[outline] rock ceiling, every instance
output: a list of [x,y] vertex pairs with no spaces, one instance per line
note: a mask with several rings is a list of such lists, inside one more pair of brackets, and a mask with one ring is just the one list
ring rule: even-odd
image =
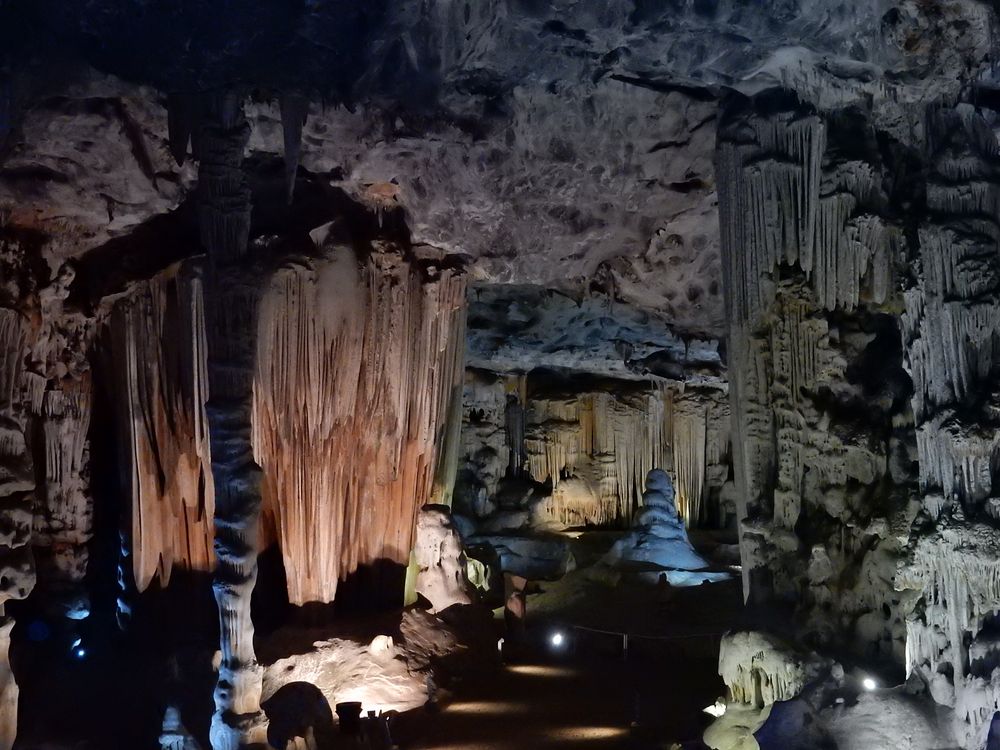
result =
[[[713,155],[719,101],[734,91],[749,93],[780,83],[819,103],[888,97],[885,81],[892,81],[890,128],[911,129],[904,102],[955,89],[955,77],[979,66],[987,51],[985,5],[964,1],[937,8],[924,3],[784,1],[765,15],[754,4],[736,0],[432,3],[353,4],[313,0],[297,5],[263,1],[241,4],[224,31],[215,26],[216,4],[89,1],[68,13],[46,2],[1,4],[9,44],[1,79],[3,165],[0,169],[0,205],[12,224],[41,229],[53,238],[47,247],[51,266],[80,255],[179,205],[192,189],[194,171],[173,161],[168,146],[166,95],[235,83],[255,92],[250,150],[276,154],[283,151],[278,93],[294,91],[312,100],[303,135],[301,166],[354,196],[382,207],[403,206],[415,241],[466,256],[478,282],[541,285],[578,297],[596,291],[644,311],[683,332],[720,337],[724,322]],[[91,66],[81,75],[78,56]]]

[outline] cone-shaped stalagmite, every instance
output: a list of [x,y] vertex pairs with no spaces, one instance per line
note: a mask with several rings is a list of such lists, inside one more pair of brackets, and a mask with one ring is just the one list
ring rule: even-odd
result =
[[257,535],[261,501],[260,470],[254,460],[251,445],[251,415],[258,300],[258,290],[247,257],[250,220],[250,194],[242,163],[249,132],[241,97],[232,93],[204,97],[199,140],[200,171],[197,197],[202,246],[208,251],[209,261],[205,289],[205,318],[209,392],[207,412],[215,496],[215,549],[217,561],[213,588],[219,610],[221,662],[215,696],[216,711],[210,737],[214,750],[233,750],[265,743],[265,722],[260,706],[262,672],[255,658],[250,604],[257,573]]

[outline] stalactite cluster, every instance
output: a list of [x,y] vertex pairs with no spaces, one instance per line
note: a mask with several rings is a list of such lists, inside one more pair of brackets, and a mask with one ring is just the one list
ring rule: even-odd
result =
[[1000,150],[985,114],[965,104],[953,108],[932,105],[927,111],[928,211],[918,226],[919,246],[913,253],[914,273],[904,296],[903,335],[906,363],[914,384],[912,404],[916,426],[921,504],[929,517],[939,523],[935,533],[920,540],[908,565],[902,567],[897,586],[918,592],[921,598],[907,618],[907,669],[920,671],[935,687],[935,698],[955,707],[956,732],[965,747],[976,748],[1000,704],[1000,673],[993,653],[995,614],[1000,608],[995,523],[998,517],[997,481],[1000,462],[1000,402],[996,385],[1000,321],[998,244],[1000,240]]
[[334,246],[319,260],[288,264],[272,277],[262,303],[254,421],[254,450],[265,472],[266,508],[273,514],[285,565],[291,602],[333,601],[338,581],[362,566],[385,560],[404,565],[409,561],[418,509],[432,497],[439,456],[443,453],[452,396],[461,380],[464,348],[464,278],[460,272],[433,262],[415,263],[386,243],[359,264],[351,247]]
[[525,476],[537,483],[551,485],[551,495],[533,509],[536,522],[561,526],[627,524],[641,503],[644,478],[650,469],[663,467],[675,477],[677,508],[688,525],[696,525],[705,517],[705,501],[716,500],[728,474],[729,436],[728,406],[724,394],[715,390],[663,385],[584,388],[562,392],[539,391],[527,381],[536,377],[519,375],[493,376],[485,373],[466,377],[462,464],[480,480],[478,508],[471,508],[473,515],[484,516],[492,512],[502,480]]
[[[745,590],[752,598],[778,597],[796,601],[820,639],[836,639],[838,630],[855,631],[861,649],[884,656],[903,652],[903,627],[898,615],[884,615],[881,604],[894,605],[891,583],[878,571],[884,555],[898,554],[900,545],[879,513],[892,513],[906,500],[886,489],[889,453],[900,441],[896,428],[907,423],[898,391],[904,387],[901,358],[878,365],[878,379],[863,374],[880,348],[891,350],[891,333],[879,333],[879,317],[891,312],[894,271],[903,243],[903,232],[891,215],[881,176],[882,165],[871,134],[845,145],[845,132],[865,134],[864,115],[856,111],[820,114],[810,108],[771,94],[730,112],[717,149],[724,270],[730,330],[729,340],[734,459]],[[836,570],[858,567],[868,572],[847,588],[835,588]],[[851,404],[872,403],[864,415]],[[798,600],[803,584],[808,582],[806,601]],[[834,609],[840,621],[836,628],[829,621]],[[908,480],[905,469],[896,479],[903,486]]]
[[[263,474],[264,513],[282,551],[291,602],[333,602],[338,582],[361,566],[384,560],[406,565],[412,545],[417,510],[431,498],[445,442],[448,412],[461,377],[464,336],[464,279],[457,269],[408,259],[389,244],[359,260],[351,246],[332,245],[315,257],[290,258],[263,284],[254,385],[252,445]],[[174,564],[197,570],[211,570],[214,498],[205,417],[206,371],[202,282],[198,264],[188,264],[139,285],[115,305],[109,319],[109,336],[119,370],[117,394],[133,500],[133,559],[137,585],[144,589],[154,577],[165,583]]]
[[175,563],[186,569],[210,571],[213,563],[212,534],[214,500],[205,404],[208,399],[202,283],[197,265],[171,268],[147,282],[138,283],[127,296],[115,303],[108,318],[107,369],[112,375],[123,483],[132,500],[130,542],[134,581],[139,591],[144,591],[155,578],[167,586]]
[[30,546],[32,527],[32,505],[35,486],[31,457],[26,440],[26,430],[24,362],[27,351],[26,341],[29,327],[26,320],[14,310],[0,307],[0,385],[0,499],[3,509],[0,513],[0,748],[7,750],[12,747],[16,736],[18,688],[11,670],[8,653],[14,621],[4,609],[9,600],[24,599],[35,584],[34,564]]

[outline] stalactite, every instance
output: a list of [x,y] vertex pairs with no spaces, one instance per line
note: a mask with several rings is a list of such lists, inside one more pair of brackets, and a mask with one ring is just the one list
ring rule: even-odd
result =
[[[446,481],[441,476],[451,405],[461,383],[464,336],[464,279],[455,269],[421,266],[388,247],[360,262],[349,247],[337,247],[324,257],[287,262],[265,286],[258,329],[252,436],[255,457],[263,469],[264,509],[274,520],[285,563],[290,599],[295,603],[333,601],[338,582],[362,565],[385,559],[406,564],[417,512]],[[111,318],[113,360],[120,366],[119,401],[133,491],[133,542],[137,585],[144,589],[155,576],[165,583],[174,565],[206,571],[212,565],[211,528],[214,500],[205,412],[206,367],[200,280],[194,268],[173,270],[135,289],[129,297],[117,303]],[[317,524],[331,533],[314,534]]]
[[673,427],[673,454],[677,509],[688,527],[695,525],[702,519],[707,457],[707,410],[699,405],[678,410],[675,404]]
[[565,511],[548,520],[566,523],[577,516],[580,508],[572,509],[573,502],[558,492],[563,477],[584,471],[594,488],[590,491],[599,498],[599,505],[587,518],[588,523],[603,524],[627,521],[640,503],[644,478],[649,470],[659,466],[662,459],[661,429],[663,401],[658,392],[621,398],[605,392],[595,392],[562,399],[534,399],[530,401],[526,445],[529,473],[537,482],[551,480],[557,501],[552,512],[558,509],[561,497]]
[[[831,430],[834,409],[823,406],[824,393],[851,393],[845,355],[857,358],[856,343],[867,334],[862,321],[887,301],[893,286],[892,270],[904,243],[901,230],[877,214],[886,202],[878,153],[872,151],[869,158],[844,160],[840,148],[826,149],[827,138],[854,137],[855,115],[818,115],[811,106],[788,100],[787,108],[775,110],[775,100],[765,97],[746,108],[734,107],[720,127],[716,158],[724,282],[727,307],[732,439],[737,515],[741,523],[744,596],[798,595],[804,571],[795,534],[802,516],[818,504],[827,517],[842,518],[854,482],[875,487],[884,472],[885,450],[868,426]],[[851,338],[842,339],[838,329],[844,320]],[[861,599],[855,596],[850,605],[857,608]]]
[[523,472],[525,460],[525,406],[527,399],[526,391],[527,377],[523,374],[514,374],[505,378],[505,390],[507,394],[505,416],[505,427],[506,445],[509,451],[508,470],[515,476]]
[[773,286],[767,281],[777,264],[800,265],[806,271],[812,269],[818,215],[821,158],[825,147],[825,127],[818,117],[782,114],[771,117],[752,118],[749,123],[757,143],[720,142],[717,157],[720,192],[720,226],[722,233],[724,278],[731,319],[745,321],[754,329],[758,326],[773,297]]
[[84,586],[89,556],[87,546],[92,534],[93,510],[89,487],[89,445],[88,434],[91,415],[91,373],[85,372],[76,380],[70,379],[60,382],[58,390],[47,390],[42,397],[41,408],[32,420],[40,423],[40,440],[44,483],[37,492],[39,502],[33,544],[38,552],[39,580],[61,615],[78,620],[88,617],[90,613],[89,597]]
[[461,380],[464,348],[464,277],[452,268],[416,267],[388,245],[359,266],[351,248],[335,247],[321,261],[289,265],[276,275],[265,294],[261,315],[254,430],[254,448],[264,470],[267,510],[275,516],[292,602],[333,601],[338,581],[361,566],[384,560],[407,564],[418,510],[431,496],[437,459],[446,433],[450,396]]
[[11,750],[16,736],[18,688],[11,671],[8,654],[13,620],[5,608],[8,601],[25,598],[35,584],[35,576],[30,543],[32,528],[32,497],[35,486],[30,453],[26,442],[25,383],[23,366],[26,353],[27,324],[17,312],[0,307],[0,502],[2,509],[0,513],[0,750]]
[[297,94],[283,94],[280,98],[280,108],[282,123],[286,188],[288,204],[292,203],[295,181],[300,159],[302,130],[309,110],[309,102],[307,98]]
[[[644,478],[653,468],[665,468],[675,476],[678,510],[689,525],[696,524],[703,513],[710,441],[715,462],[727,461],[729,441],[728,414],[714,390],[689,389],[678,396],[673,386],[653,385],[648,390],[627,394],[597,390],[566,396],[535,396],[528,401],[526,443],[528,473],[536,482],[552,481],[554,495],[541,516],[542,520],[565,525],[626,523],[641,505]],[[720,487],[729,471],[716,471],[716,478]]]
[[131,493],[131,543],[133,572],[138,591],[144,591],[155,578],[167,586],[174,566],[209,572],[215,562],[212,547],[214,500],[205,404],[208,399],[202,283],[194,268],[174,268],[138,286],[114,306],[110,319],[107,369],[114,375],[114,401],[116,405],[125,482]]

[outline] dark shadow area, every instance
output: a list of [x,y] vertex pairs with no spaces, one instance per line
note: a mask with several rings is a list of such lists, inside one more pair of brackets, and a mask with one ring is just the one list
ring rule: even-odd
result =
[[267,736],[269,744],[275,748],[285,748],[290,741],[297,737],[306,737],[310,729],[319,750],[333,748],[336,741],[336,733],[332,710],[323,693],[314,685],[304,682],[292,682],[284,685],[262,704],[269,721]]

